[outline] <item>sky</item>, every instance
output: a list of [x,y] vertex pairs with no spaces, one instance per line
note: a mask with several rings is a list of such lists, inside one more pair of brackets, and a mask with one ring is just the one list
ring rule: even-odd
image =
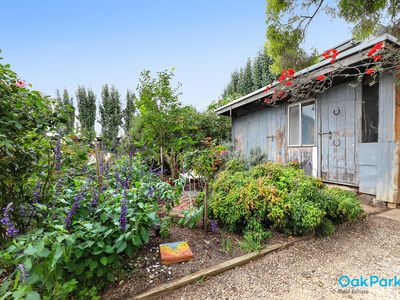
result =
[[[174,68],[175,81],[182,83],[180,100],[185,104],[193,105],[201,111],[213,100],[219,98],[223,89],[229,80],[231,72],[237,68],[244,65],[248,57],[254,57],[265,43],[265,0],[68,0],[0,0],[1,7],[0,28],[0,56],[4,58],[3,63],[9,63],[22,79],[33,84],[33,88],[53,96],[56,89],[66,88],[73,94],[79,84],[92,88],[99,98],[102,84],[114,84],[124,97],[127,89],[136,90],[141,70],[148,69],[154,74],[162,70]],[[319,14],[309,29],[305,45],[307,49],[313,47],[321,51],[328,49],[351,37],[350,27],[342,21],[332,20],[324,14]]]

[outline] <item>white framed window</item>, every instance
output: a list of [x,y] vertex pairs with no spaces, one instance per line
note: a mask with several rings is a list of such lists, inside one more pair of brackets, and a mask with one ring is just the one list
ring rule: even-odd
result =
[[290,105],[288,108],[288,146],[314,146],[316,139],[315,129],[316,117],[316,112],[315,101],[308,101]]

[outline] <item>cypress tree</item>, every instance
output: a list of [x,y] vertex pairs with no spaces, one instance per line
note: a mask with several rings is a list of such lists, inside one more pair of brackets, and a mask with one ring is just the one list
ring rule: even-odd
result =
[[64,88],[63,95],[63,103],[66,108],[67,108],[68,116],[68,130],[69,132],[73,131],[75,122],[75,109],[72,96],[70,97],[68,92],[67,89]]
[[87,89],[83,86],[78,86],[76,93],[77,104],[78,110],[78,115],[77,117],[79,121],[81,130],[85,137],[90,139],[94,137],[95,133],[94,129],[96,117],[96,97],[92,90]]
[[249,58],[248,58],[244,71],[243,79],[244,83],[244,93],[242,94],[247,94],[252,92],[253,90],[253,76],[251,59]]
[[244,78],[244,72],[243,68],[240,68],[239,71],[238,76],[239,74],[238,79],[237,90],[239,94],[243,95],[246,94],[246,90]]
[[258,53],[254,60],[253,67],[253,90],[256,90],[262,87],[263,87],[263,57],[261,52],[258,52]]
[[128,136],[132,125],[133,125],[133,120],[135,113],[136,109],[135,105],[136,97],[134,93],[129,90],[128,89],[126,96],[126,108],[125,108],[123,113],[124,123],[124,127],[125,135]]
[[120,96],[118,91],[113,85],[110,90],[107,85],[103,85],[102,92],[101,96],[102,100],[100,107],[100,123],[102,127],[102,136],[104,139],[106,144],[111,145],[115,145],[118,135],[119,130],[121,123],[121,111]]

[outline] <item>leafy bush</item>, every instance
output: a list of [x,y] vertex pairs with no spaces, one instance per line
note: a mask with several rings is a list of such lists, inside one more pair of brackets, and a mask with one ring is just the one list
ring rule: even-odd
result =
[[168,238],[170,236],[170,232],[172,224],[171,221],[171,217],[167,216],[161,219],[160,236],[163,238]]
[[140,157],[129,157],[123,156],[115,161],[102,182],[102,187],[99,192],[97,182],[93,180],[94,169],[90,167],[85,176],[67,177],[58,196],[52,199],[52,205],[36,204],[37,209],[46,216],[40,228],[29,231],[27,234],[18,236],[9,247],[0,253],[0,271],[8,275],[0,291],[0,296],[11,296],[17,299],[26,297],[30,293],[36,293],[46,298],[88,297],[90,295],[96,295],[96,288],[101,289],[106,283],[115,281],[123,272],[121,261],[126,256],[132,257],[138,248],[149,241],[149,231],[152,225],[159,222],[157,214],[158,202],[175,202],[182,187],[162,182],[159,178],[147,171]]
[[227,163],[227,168],[218,174],[211,186],[212,190],[210,201],[210,206],[213,217],[228,230],[236,232],[245,231],[245,241],[258,241],[254,234],[254,228],[261,226],[265,229],[274,228],[289,235],[302,235],[312,233],[318,228],[328,234],[332,231],[329,224],[336,224],[358,217],[362,211],[359,203],[354,193],[346,192],[336,188],[332,189],[328,188],[318,179],[307,176],[294,164],[286,165],[270,162],[255,166],[246,171],[238,158]]
[[254,219],[253,219],[248,222],[248,223],[245,230],[243,238],[244,238],[243,242],[241,242],[241,246],[244,250],[249,252],[259,250],[261,247],[261,242],[272,235],[271,231],[265,229],[260,222],[259,222]]
[[198,207],[200,208],[192,208],[188,210],[183,211],[184,217],[179,221],[179,225],[185,226],[189,228],[195,228],[199,223],[202,217],[203,211],[203,206]]

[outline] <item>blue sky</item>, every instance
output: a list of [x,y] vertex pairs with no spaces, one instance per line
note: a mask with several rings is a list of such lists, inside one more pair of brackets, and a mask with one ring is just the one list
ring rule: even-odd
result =
[[[265,41],[265,0],[140,0],[107,0],[57,0],[22,0],[18,1],[1,0],[0,35],[0,48],[5,62],[11,64],[13,69],[24,79],[33,84],[35,88],[53,96],[56,88],[62,89],[66,87],[72,93],[80,83],[90,87],[99,95],[101,86],[106,83],[115,85],[124,96],[126,89],[135,90],[140,72],[144,69],[150,69],[153,73],[166,69],[175,68],[176,81],[182,82],[182,102],[203,109],[214,99],[219,97],[233,70],[245,64],[247,57],[252,57],[262,48]],[[333,21],[322,13],[314,22],[308,32],[306,48],[314,47],[322,51],[333,46],[350,37],[350,26],[338,20]]]

